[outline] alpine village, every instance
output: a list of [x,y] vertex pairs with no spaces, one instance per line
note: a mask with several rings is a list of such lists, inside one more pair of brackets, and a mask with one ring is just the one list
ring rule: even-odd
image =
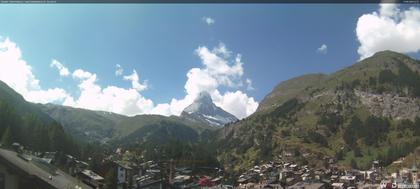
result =
[[87,110],[52,104],[36,104],[25,101],[23,97],[4,83],[0,81],[0,188],[19,189],[188,189],[200,188],[229,189],[283,189],[418,188],[420,179],[417,168],[420,157],[420,61],[405,55],[390,51],[382,51],[353,65],[330,74],[317,73],[304,75],[281,82],[261,101],[256,112],[241,120],[214,104],[211,95],[203,91],[179,116],[139,115],[131,117],[108,112]]

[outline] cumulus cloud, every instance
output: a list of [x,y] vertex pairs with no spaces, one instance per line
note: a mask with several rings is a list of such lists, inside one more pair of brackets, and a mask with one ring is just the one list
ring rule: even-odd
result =
[[360,43],[358,50],[358,54],[360,55],[360,60],[370,56],[379,51],[388,50],[392,50],[397,52],[406,53],[419,52],[420,48],[420,9],[417,7],[411,7],[405,10],[400,10],[397,4],[380,4],[380,10],[360,16],[358,20],[356,30],[357,38]]
[[147,89],[147,79],[144,83],[140,83],[139,81],[139,77],[136,71],[137,70],[133,70],[133,73],[131,75],[123,76],[124,80],[128,80],[132,82],[132,88],[137,90],[138,91],[142,91],[146,89]]
[[[158,104],[151,112],[158,112],[165,115],[180,115],[185,107],[191,104],[200,92],[207,91],[211,96],[215,104],[230,113],[241,119],[248,116],[254,112],[258,106],[258,104],[252,97],[248,97],[244,92],[237,90],[233,92],[227,90],[223,95],[218,88],[222,86],[230,88],[236,88],[242,85],[242,77],[244,72],[240,53],[233,57],[232,58],[231,53],[222,42],[219,45],[211,50],[205,46],[199,46],[195,51],[196,55],[200,58],[202,64],[202,68],[193,68],[188,71],[187,76],[187,80],[184,87],[187,95],[182,99],[172,99],[170,103]],[[251,84],[251,80],[249,79],[244,81]]]
[[[127,89],[114,86],[101,87],[97,82],[97,75],[88,71],[81,69],[77,69],[70,74],[78,83],[78,87],[81,95],[76,98],[71,95],[61,88],[41,89],[40,82],[34,75],[32,71],[32,67],[23,59],[21,51],[14,42],[7,38],[0,42],[0,80],[7,84],[23,96],[28,101],[39,103],[45,103],[54,102],[60,104],[76,107],[94,110],[100,110],[113,112],[128,115],[146,114],[150,112],[154,106],[152,101],[143,97],[138,91],[144,90],[145,85],[140,83],[137,72],[134,69],[133,74],[126,77],[132,82],[132,87]],[[66,67],[57,60],[53,59],[50,66],[58,69],[61,76],[69,76],[70,72]]]
[[[89,72],[85,71],[81,69],[78,69],[76,70],[72,73],[73,78],[80,79],[82,80],[91,78],[94,75]],[[96,74],[95,77],[96,79]]]
[[78,69],[73,72],[73,77],[79,81],[78,85],[80,92],[80,96],[76,100],[72,97],[66,98],[63,104],[64,105],[88,109],[95,110],[99,110],[108,111],[131,116],[139,114],[147,114],[151,111],[154,106],[152,100],[146,98],[141,95],[137,89],[133,88],[126,89],[114,86],[103,87],[98,84],[96,75],[84,70]]
[[49,102],[59,102],[65,99],[68,95],[64,90],[60,88],[46,89],[47,90],[42,89],[40,85],[40,81],[34,76],[32,72],[32,68],[22,57],[22,53],[19,47],[12,41],[8,38],[0,38],[0,80],[4,82],[12,88],[19,93],[27,100],[34,102],[38,102],[42,103]]
[[40,90],[32,90],[28,92],[25,96],[26,100],[33,102],[42,103],[46,103],[58,101],[62,101],[66,99],[69,95],[64,89],[60,88],[52,88],[54,89]]
[[216,79],[219,84],[224,85],[231,87],[238,86],[241,84],[240,80],[243,73],[243,66],[241,60],[241,55],[237,54],[233,60],[229,60],[229,55],[228,51],[223,43],[220,43],[218,47],[215,48],[210,51],[207,47],[201,46],[196,49],[196,53],[200,58],[202,62],[205,67],[201,70],[210,75],[214,79]]
[[258,103],[251,97],[249,97],[244,93],[240,91],[237,91],[233,92],[227,92],[222,96],[221,97],[220,101],[216,102],[221,107],[228,112],[232,113],[234,115],[239,118],[243,118],[255,112],[256,108],[258,107]]
[[208,25],[212,25],[216,22],[215,21],[213,18],[209,17],[204,17],[202,18],[203,22],[204,22]]
[[61,63],[57,60],[55,59],[53,59],[50,65],[50,67],[54,67],[59,71],[59,75],[62,76],[68,76],[70,73],[68,69],[69,68],[67,68]]
[[115,73],[116,76],[120,76],[123,75],[123,69],[121,65],[120,64],[116,64],[116,68]]
[[322,44],[317,50],[317,52],[322,54],[326,54],[328,50],[328,48],[326,44]]
[[[249,78],[242,82],[243,70],[243,65],[240,53],[232,57],[232,52],[227,49],[225,45],[221,43],[217,47],[210,49],[204,46],[198,47],[195,51],[196,55],[201,59],[202,66],[198,68],[191,68],[186,75],[187,80],[184,86],[186,94],[184,98],[180,99],[173,99],[168,103],[159,104],[155,106],[152,100],[144,97],[140,92],[148,88],[147,81],[141,82],[138,72],[134,69],[130,75],[123,76],[123,79],[131,82],[130,88],[123,88],[111,85],[103,86],[99,85],[97,74],[81,69],[77,69],[72,72],[57,60],[53,59],[50,66],[58,69],[60,76],[71,76],[77,83],[78,90],[77,92],[78,96],[71,95],[65,90],[61,88],[42,89],[39,83],[41,82],[33,75],[31,66],[22,59],[22,53],[15,43],[7,38],[0,42],[0,79],[6,83],[19,93],[23,95],[26,100],[34,102],[45,103],[52,102],[69,106],[94,110],[108,111],[131,116],[141,114],[180,115],[183,109],[192,103],[198,94],[204,90],[210,93],[216,105],[231,113],[241,119],[253,113],[259,105],[254,99],[238,89],[243,82],[247,83],[247,88],[252,88],[252,82]],[[219,90],[219,87],[233,88],[235,91],[227,91],[222,94]]]
[[397,6],[396,4],[390,3],[383,3],[378,6],[380,6],[379,11],[380,15],[387,17],[392,17],[397,16],[397,12],[399,12],[400,11]]

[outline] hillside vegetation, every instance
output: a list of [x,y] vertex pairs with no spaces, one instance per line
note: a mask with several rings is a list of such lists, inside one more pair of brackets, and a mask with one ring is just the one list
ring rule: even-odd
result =
[[389,51],[384,51],[344,69],[329,75],[313,74],[303,76],[280,83],[272,92],[265,97],[256,113],[239,122],[219,131],[219,143],[221,147],[219,151],[219,158],[229,170],[240,171],[262,162],[267,161],[286,154],[292,154],[294,160],[316,166],[325,166],[324,157],[332,157],[338,160],[340,165],[350,167],[365,169],[369,167],[372,160],[378,159],[387,164],[411,151],[420,144],[420,84],[420,62],[402,54]]
[[19,143],[28,149],[41,152],[50,151],[57,151],[75,155],[80,154],[79,147],[68,134],[66,134],[62,126],[45,114],[35,105],[25,101],[23,97],[5,84],[0,81],[0,131],[1,143],[3,147],[11,147],[12,143]]

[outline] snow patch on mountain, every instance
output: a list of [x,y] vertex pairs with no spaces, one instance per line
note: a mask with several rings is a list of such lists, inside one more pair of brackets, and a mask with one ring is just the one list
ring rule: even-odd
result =
[[239,120],[235,116],[225,111],[221,108],[217,106],[213,103],[212,99],[209,93],[205,92],[201,92],[191,105],[185,108],[182,113],[181,116],[191,120],[207,123],[211,126],[222,126],[228,123],[233,122]]

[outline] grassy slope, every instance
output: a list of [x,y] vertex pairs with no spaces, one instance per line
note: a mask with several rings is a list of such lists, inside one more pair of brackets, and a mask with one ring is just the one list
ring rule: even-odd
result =
[[20,94],[15,91],[2,81],[0,81],[0,133],[2,136],[5,132],[6,128],[10,128],[11,134],[8,142],[17,142],[24,146],[28,149],[42,151],[60,151],[74,155],[78,154],[78,145],[74,142],[73,138],[69,136],[64,132],[63,127],[52,118],[41,110],[37,105],[26,101]]
[[13,108],[18,112],[23,115],[28,115],[33,114],[39,118],[39,119],[44,121],[48,123],[51,123],[55,121],[48,116],[48,115],[41,111],[40,110],[35,104],[25,101],[25,99],[18,93],[11,88],[6,84],[4,82],[0,81],[0,101],[4,101],[11,105],[13,105]]
[[[333,92],[344,83],[350,83],[357,79],[363,83],[367,83],[370,77],[377,78],[381,70],[388,69],[397,74],[398,63],[403,63],[415,71],[419,71],[420,66],[419,62],[404,55],[388,51],[384,51],[351,66],[329,75],[311,74],[289,80],[281,83],[261,102],[257,112],[239,123],[232,125],[222,135],[222,152],[219,158],[229,167],[237,171],[274,157],[281,154],[283,150],[291,150],[298,149],[303,152],[311,152],[313,156],[306,158],[316,164],[322,164],[318,161],[320,156],[334,156],[345,144],[342,137],[343,131],[352,116],[356,115],[363,120],[370,115],[369,110],[352,97],[342,100],[337,99],[337,93]],[[384,153],[390,144],[398,144],[408,141],[412,142],[417,136],[402,138],[397,137],[399,132],[396,126],[398,121],[391,120],[391,129],[387,135],[388,141],[381,142],[378,146],[361,145],[362,157],[356,157],[356,161],[362,166],[365,166],[380,153]],[[329,132],[325,126],[318,123],[320,116],[320,112],[329,112],[327,105],[333,109],[337,109],[337,104],[341,104],[346,111],[341,112],[343,120],[336,132]],[[285,113],[284,117],[277,116],[273,113],[286,102],[295,98],[301,102],[301,106]],[[328,146],[324,146],[311,142],[305,142],[308,131],[314,131],[323,135],[328,142]],[[345,166],[349,164],[350,159],[355,158],[352,151],[344,152],[344,160],[339,163]],[[268,149],[268,155],[264,155],[264,149]],[[266,144],[257,141],[265,139]],[[345,105],[353,100],[353,104]],[[268,133],[262,132],[269,129]],[[289,133],[285,137],[284,132]],[[235,165],[234,168],[228,165]],[[332,103],[335,99],[336,104]]]
[[[210,128],[205,124],[189,121],[175,116],[168,117],[159,115],[139,115],[130,117],[108,112],[98,111],[94,111],[83,109],[69,107],[50,104],[44,104],[46,105],[37,104],[41,109],[63,125],[73,136],[81,137],[87,140],[100,140],[106,137],[117,140],[122,139],[142,128],[146,126],[158,124],[162,121],[166,121],[168,123],[173,123],[173,125],[184,125],[194,129],[198,134]],[[90,137],[86,137],[86,132],[90,132]],[[146,130],[152,132],[154,130]]]
[[193,130],[198,134],[199,134],[206,130],[211,128],[206,125],[201,124],[196,122],[192,122],[175,116],[168,117],[159,115],[138,115],[136,116],[127,118],[122,120],[115,128],[114,137],[118,139],[123,139],[123,138],[133,134],[140,134],[137,130],[145,130],[144,127],[148,127],[151,125],[159,125],[163,122],[165,122],[165,125],[184,126],[188,127]]
[[82,109],[63,106],[48,104],[43,105],[39,104],[39,107],[53,118],[62,124],[72,135],[85,138],[86,137],[85,132],[89,132],[91,136],[90,139],[100,139],[106,137],[113,137],[113,131],[117,124],[127,117],[122,115],[107,112],[99,111],[94,111]]

